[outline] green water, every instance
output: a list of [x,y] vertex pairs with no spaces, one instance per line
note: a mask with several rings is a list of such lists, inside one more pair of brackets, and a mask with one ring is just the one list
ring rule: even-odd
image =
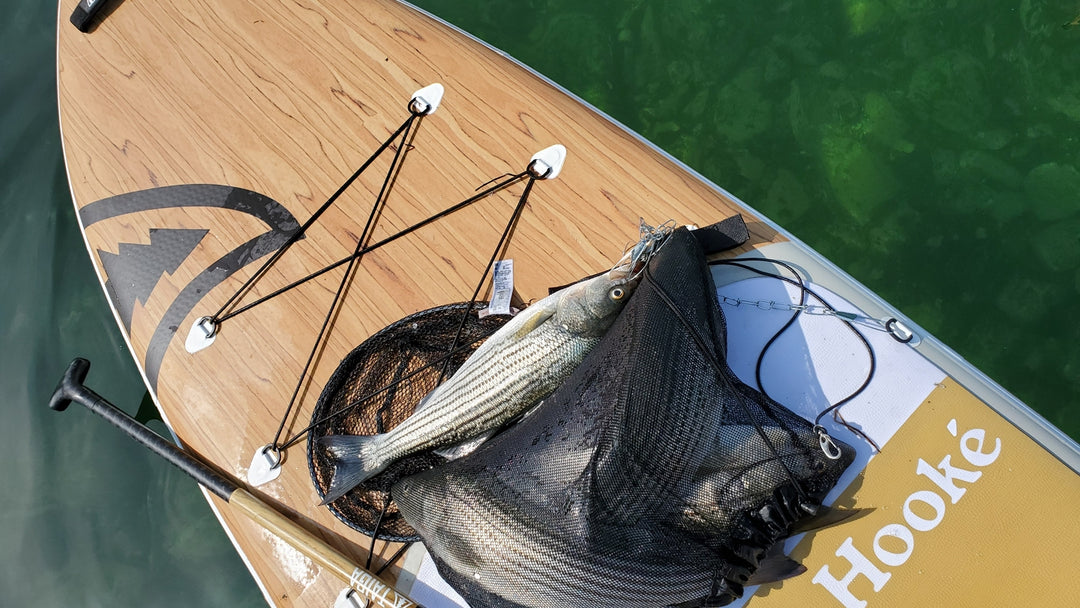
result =
[[[871,287],[1074,438],[1080,438],[1080,326],[1074,313],[1080,279],[1080,27],[1062,27],[1080,15],[1080,4],[1062,1],[827,0],[814,3],[610,0],[536,0],[511,2],[426,0],[419,4],[509,52],[614,116],[774,219]],[[0,422],[0,606],[261,606],[263,599],[192,483],[83,411],[55,414],[45,408],[46,397],[68,361],[77,354],[92,359],[91,385],[133,410],[144,388],[98,288],[75,223],[64,173],[55,112],[55,10],[49,2],[4,0],[0,68],[0,198],[4,284],[0,304],[0,390],[3,406]]]

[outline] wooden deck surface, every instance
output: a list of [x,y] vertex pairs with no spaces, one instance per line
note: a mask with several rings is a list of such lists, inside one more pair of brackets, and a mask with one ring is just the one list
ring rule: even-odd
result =
[[[78,209],[117,195],[184,184],[220,184],[262,193],[302,224],[408,116],[406,105],[413,91],[437,81],[447,88],[439,111],[423,119],[372,236],[375,241],[462,200],[493,178],[523,170],[532,154],[557,142],[567,147],[568,161],[557,180],[537,182],[506,254],[515,260],[516,290],[525,301],[545,296],[547,288],[607,268],[636,235],[638,221],[708,224],[741,212],[753,231],[751,247],[780,238],[745,209],[539,77],[450,28],[393,1],[303,0],[285,3],[195,2],[121,2],[95,30],[85,35],[66,23],[76,0],[63,0],[59,7],[58,80],[62,137],[73,198]],[[183,348],[193,321],[216,310],[259,265],[251,262],[204,294],[179,325],[161,326],[183,289],[233,250],[269,229],[257,216],[211,205],[135,210],[84,223],[89,250],[102,280],[139,297],[132,305],[127,336],[170,425],[186,446],[242,479],[256,449],[272,440],[341,275],[338,270],[225,323],[214,345],[192,356]],[[323,385],[344,355],[371,334],[405,315],[437,305],[468,299],[522,189],[520,183],[363,258],[286,433],[306,426]],[[255,288],[245,302],[352,252],[389,163],[389,156],[375,163]],[[219,502],[222,518],[274,604],[328,607],[343,585]],[[368,542],[318,504],[301,444],[288,451],[280,479],[252,491],[360,561]],[[180,229],[197,242],[149,279],[124,275],[125,264],[104,265],[110,260],[152,255],[152,237]],[[153,363],[147,349],[165,331],[167,348]]]

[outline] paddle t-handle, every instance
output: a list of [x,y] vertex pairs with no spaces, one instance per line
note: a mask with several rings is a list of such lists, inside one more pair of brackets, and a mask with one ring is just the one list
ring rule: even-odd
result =
[[87,390],[83,383],[89,371],[90,362],[82,358],[76,358],[71,363],[50,398],[49,407],[57,411],[65,411],[77,394],[81,394],[81,390]]
[[75,358],[59,381],[49,403],[50,408],[64,412],[73,401],[83,405],[182,470],[238,511],[283,540],[319,565],[328,569],[365,597],[370,598],[370,605],[385,608],[416,608],[416,604],[368,571],[353,564],[352,560],[315,535],[241,487],[238,481],[216,470],[193,454],[178,447],[103,398],[84,384],[91,362],[82,358]]

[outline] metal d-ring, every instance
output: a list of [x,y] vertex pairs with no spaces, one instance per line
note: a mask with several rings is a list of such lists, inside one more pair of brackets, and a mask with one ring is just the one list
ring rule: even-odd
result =
[[895,317],[890,317],[884,324],[885,329],[893,338],[902,343],[909,343],[914,339],[915,334],[903,324],[900,320]]
[[283,459],[283,454],[281,449],[277,446],[273,444],[269,444],[261,450],[265,454],[272,452],[274,457],[271,463],[271,468],[279,467]]
[[[547,178],[555,170],[551,165],[539,159],[534,159],[527,165],[527,171],[532,178],[541,180]],[[544,167],[544,171],[540,171],[541,166]]]
[[196,324],[205,334],[205,338],[208,339],[213,338],[220,329],[220,324],[212,316],[204,316],[197,321]]

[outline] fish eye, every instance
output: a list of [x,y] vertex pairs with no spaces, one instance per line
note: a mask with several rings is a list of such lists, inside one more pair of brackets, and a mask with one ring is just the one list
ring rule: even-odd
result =
[[614,287],[609,293],[609,297],[613,300],[618,301],[622,299],[625,295],[625,290],[620,287]]

